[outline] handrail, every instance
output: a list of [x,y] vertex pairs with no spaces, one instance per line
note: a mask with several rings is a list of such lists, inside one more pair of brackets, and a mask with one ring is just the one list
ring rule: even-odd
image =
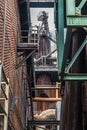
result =
[[[29,30],[20,30],[18,31],[18,34],[20,34],[20,36],[17,37],[20,37],[20,44],[22,42],[23,43],[23,42],[28,42],[29,43],[31,41],[35,43],[35,41],[38,42],[38,36],[37,35],[38,34],[38,29],[37,28],[39,28],[37,26],[31,26],[29,29]],[[34,36],[33,35],[34,35]],[[33,37],[32,37],[33,36]]]

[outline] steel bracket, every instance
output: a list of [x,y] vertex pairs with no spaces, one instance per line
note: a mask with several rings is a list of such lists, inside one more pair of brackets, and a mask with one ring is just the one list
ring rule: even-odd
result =
[[87,26],[87,16],[85,13],[83,16],[81,12],[82,8],[87,1],[87,0],[82,0],[78,6],[77,8],[76,5],[76,1],[74,0],[66,0],[66,26]]

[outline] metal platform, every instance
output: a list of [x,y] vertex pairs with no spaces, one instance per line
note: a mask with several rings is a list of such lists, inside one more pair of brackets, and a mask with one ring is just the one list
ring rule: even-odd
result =
[[51,124],[55,125],[59,125],[60,123],[60,121],[54,120],[30,120],[32,121],[28,121],[29,125],[53,125]]
[[58,72],[58,67],[54,66],[35,66],[35,72],[53,72],[51,71],[55,72],[54,71]]
[[17,51],[23,51],[36,50],[37,52],[38,48],[38,43],[18,43],[17,47]]
[[50,76],[52,82],[57,82],[58,80],[58,67],[54,66],[43,66],[45,67],[41,66],[36,66],[38,67],[34,67],[36,79],[39,75],[45,74],[47,75],[51,75]]

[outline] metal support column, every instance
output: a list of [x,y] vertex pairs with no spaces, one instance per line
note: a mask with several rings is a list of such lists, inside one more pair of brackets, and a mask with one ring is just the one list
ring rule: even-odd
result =
[[64,0],[58,0],[58,44],[57,42],[58,46],[58,64],[59,74],[61,71],[63,58],[64,46]]
[[[60,117],[61,105],[61,101],[58,101],[56,104],[57,116],[57,120],[60,121]],[[59,130],[59,125],[57,125],[57,130]]]

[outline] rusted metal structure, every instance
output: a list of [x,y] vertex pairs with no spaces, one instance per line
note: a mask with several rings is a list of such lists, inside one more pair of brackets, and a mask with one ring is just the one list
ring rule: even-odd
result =
[[[38,16],[38,20],[42,22],[41,25],[37,29],[38,44],[39,46],[37,54],[35,57],[34,69],[35,81],[34,87],[31,87],[32,93],[36,94],[34,96],[34,98],[32,94],[31,97],[32,95],[33,109],[33,118],[29,119],[28,123],[28,129],[30,128],[34,129],[34,126],[39,126],[35,129],[43,129],[42,127],[43,124],[45,129],[47,128],[47,123],[45,122],[49,122],[49,124],[48,128],[50,129],[51,127],[59,125],[59,120],[56,119],[55,114],[53,116],[55,117],[51,117],[51,110],[49,114],[50,119],[49,117],[48,119],[46,115],[44,119],[43,117],[39,119],[39,115],[41,115],[44,111],[44,113],[48,112],[46,111],[52,109],[56,110],[56,102],[61,101],[61,99],[58,92],[60,84],[56,84],[56,83],[58,80],[58,73],[57,62],[56,64],[53,62],[56,62],[56,57],[52,57],[52,55],[56,50],[55,48],[52,52],[51,49],[51,43],[50,41],[51,39],[49,35],[48,17],[47,13],[45,11],[41,11]],[[34,33],[33,29],[32,28],[32,33]],[[51,121],[52,120],[54,121]],[[39,127],[41,128],[38,128]]]
[[[86,51],[85,53],[87,40],[86,37],[87,33],[85,28],[83,27],[87,25],[85,21],[87,19],[86,15],[87,15],[86,9],[87,3],[85,0],[80,1],[80,0],[75,1],[71,0],[73,1],[65,0],[67,1],[62,0],[58,0],[55,5],[57,12],[56,10],[56,15],[58,19],[55,21],[57,22],[56,24],[58,35],[58,50],[59,54],[58,59],[59,60],[58,64],[58,68],[59,74],[61,85],[61,91],[63,91],[62,107],[61,112],[61,117],[60,130],[66,130],[66,129],[70,130],[78,129],[76,130],[83,129],[87,129],[85,121],[86,114],[86,112],[84,117],[84,112],[85,111],[84,106],[85,105],[84,102],[85,101],[84,96],[85,95],[84,90],[87,84],[83,85],[87,79],[86,66],[84,66],[86,62]],[[64,43],[64,27],[67,28],[66,38]],[[58,16],[57,14],[58,12]]]
[[[69,0],[59,0],[54,2],[53,0],[43,0],[43,2],[40,0],[0,0],[0,63],[0,130],[13,130],[17,129],[20,130],[49,130],[47,129],[56,130],[87,130],[87,67],[87,28],[86,30],[87,24],[87,0],[75,0],[77,1]],[[31,26],[30,15],[30,8],[41,8],[54,8],[55,15],[56,35],[56,41],[50,37],[49,32],[48,15],[46,11],[41,11],[38,16],[38,20],[41,21],[41,25],[36,27]],[[51,42],[57,43],[57,48],[51,51]],[[53,56],[57,49],[58,55],[58,67],[57,64],[57,57]],[[66,33],[63,31],[66,27]],[[60,104],[61,106],[61,115],[60,112]],[[65,41],[63,40],[65,36]]]

